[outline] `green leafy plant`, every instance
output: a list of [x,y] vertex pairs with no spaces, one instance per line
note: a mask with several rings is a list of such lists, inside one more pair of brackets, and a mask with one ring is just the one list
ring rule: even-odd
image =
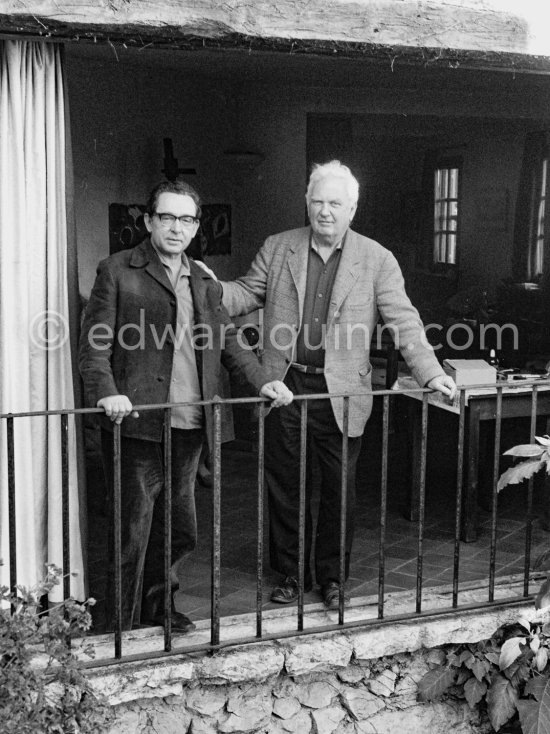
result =
[[[518,484],[531,477],[541,469],[545,469],[550,475],[550,436],[546,435],[541,437],[535,436],[536,443],[516,445],[503,454],[525,459],[506,470],[500,477],[496,487],[498,492],[510,484]],[[543,583],[536,599],[536,608],[539,609],[550,604],[550,570],[546,570],[547,578]],[[536,559],[533,565],[533,569],[548,569],[550,565],[550,550],[547,550]]]
[[550,474],[550,436],[546,435],[542,437],[535,437],[537,444],[523,444],[515,446],[503,453],[506,455],[523,458],[525,460],[511,467],[502,474],[497,484],[497,491],[501,491],[505,487],[510,484],[517,484],[531,477],[542,468],[546,468],[546,472]]
[[[464,698],[472,708],[478,705],[485,707],[491,724],[497,732],[506,724],[517,717],[524,734],[550,734],[550,623],[537,624],[521,618],[516,624],[503,626],[488,640],[473,644],[454,645],[437,652],[432,668],[418,683],[418,696],[421,701],[437,700],[446,695]],[[536,438],[536,443],[517,445],[503,453],[524,460],[504,471],[497,484],[497,492],[510,484],[518,484],[531,477],[542,468],[550,475],[550,435]],[[540,609],[550,605],[550,575],[542,584],[535,601],[535,608]],[[535,564],[539,568],[550,560],[550,551],[543,554]]]
[[440,660],[433,661],[435,666],[418,682],[418,696],[420,701],[432,701],[447,695],[465,699],[472,709],[479,704],[485,707],[491,724],[497,732],[518,714],[523,734],[550,734],[550,671],[549,658],[550,624],[534,624],[521,618],[516,624],[503,626],[488,640],[475,643],[452,645],[444,650],[438,650]]
[[61,569],[48,564],[45,579],[30,590],[20,586],[13,592],[4,586],[0,588],[0,708],[3,734],[98,734],[105,731],[105,724],[109,718],[107,705],[95,692],[81,669],[78,656],[83,654],[93,657],[93,649],[84,636],[91,625],[90,607],[94,602],[93,598],[82,604],[70,599],[47,610],[41,608],[40,599],[58,585],[62,577]]

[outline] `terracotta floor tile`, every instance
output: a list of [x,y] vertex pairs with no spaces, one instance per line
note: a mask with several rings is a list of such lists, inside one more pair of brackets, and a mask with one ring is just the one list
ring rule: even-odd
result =
[[[221,594],[220,609],[222,615],[254,612],[256,605],[257,534],[256,456],[227,446],[222,450]],[[416,589],[418,537],[418,525],[404,518],[407,475],[396,454],[392,468],[392,480],[389,484],[385,550],[385,593]],[[355,540],[347,589],[355,596],[377,595],[378,591],[379,533],[379,493],[377,485],[379,474],[359,463]],[[454,503],[452,487],[439,483],[436,491],[427,491],[423,547],[422,587],[452,583],[454,551]],[[177,597],[177,605],[195,620],[210,617],[211,571],[211,518],[212,492],[199,487],[196,494],[199,531],[197,549],[183,564],[181,569],[182,585]],[[500,503],[497,531],[496,575],[522,573],[525,544],[525,521],[526,496],[519,492]],[[100,630],[106,575],[106,529],[108,524],[104,512],[104,503],[97,498],[90,502],[90,528],[95,528],[88,547],[90,591],[99,601],[94,613],[96,624]],[[480,510],[478,540],[473,543],[460,542],[459,582],[488,578],[491,534],[491,516]],[[263,562],[263,607],[269,610],[282,607],[269,601],[270,590],[280,579],[269,567],[268,509],[265,503]],[[550,532],[543,527],[544,515],[540,508],[534,514],[532,529],[532,561],[549,547]],[[315,588],[304,596],[306,603],[319,603],[322,599]]]

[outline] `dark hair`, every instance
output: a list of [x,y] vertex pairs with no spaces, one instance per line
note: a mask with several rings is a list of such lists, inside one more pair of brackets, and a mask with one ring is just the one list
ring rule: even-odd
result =
[[171,193],[189,196],[194,202],[196,206],[196,217],[200,219],[201,215],[201,201],[198,192],[189,184],[181,180],[174,181],[163,181],[159,183],[152,189],[147,202],[147,212],[151,217],[156,211],[159,198],[162,193]]

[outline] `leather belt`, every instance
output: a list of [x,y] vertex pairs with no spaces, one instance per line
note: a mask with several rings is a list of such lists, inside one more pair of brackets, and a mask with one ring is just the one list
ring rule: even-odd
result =
[[291,362],[290,366],[295,369],[301,372],[309,374],[323,374],[325,368],[308,365],[303,365],[295,362]]

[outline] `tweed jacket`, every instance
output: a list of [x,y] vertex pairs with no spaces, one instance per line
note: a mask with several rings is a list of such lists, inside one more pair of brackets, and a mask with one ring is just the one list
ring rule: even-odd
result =
[[[392,335],[419,385],[423,386],[434,377],[444,373],[426,339],[420,316],[407,296],[400,267],[392,253],[373,240],[348,230],[332,292],[327,319],[325,347],[325,376],[329,394],[350,393],[349,418],[349,436],[354,437],[362,434],[372,408],[371,383],[370,345],[380,313],[386,325],[392,325]],[[231,316],[242,315],[264,307],[260,352],[263,365],[270,379],[283,379],[295,355],[297,336],[300,330],[303,312],[311,227],[305,227],[270,236],[259,251],[246,275],[234,281],[223,283],[223,302]],[[330,400],[340,431],[343,425],[343,399],[334,397]]]
[[[177,303],[175,294],[164,268],[149,239],[134,248],[117,253],[99,263],[95,282],[86,310],[80,339],[79,366],[84,384],[86,403],[94,408],[100,398],[117,394],[125,394],[134,405],[159,404],[168,402],[176,333]],[[267,380],[255,354],[240,345],[236,331],[222,305],[219,285],[200,267],[190,259],[190,285],[194,307],[194,324],[193,338],[202,398],[209,401],[216,396],[220,378],[220,360],[233,376],[242,383],[251,395],[256,395]],[[141,412],[139,418],[126,417],[121,424],[122,435],[159,442],[163,429],[163,412],[159,410]],[[206,409],[207,436],[211,439],[211,411]],[[111,431],[113,425],[106,416],[101,416],[102,425]]]

